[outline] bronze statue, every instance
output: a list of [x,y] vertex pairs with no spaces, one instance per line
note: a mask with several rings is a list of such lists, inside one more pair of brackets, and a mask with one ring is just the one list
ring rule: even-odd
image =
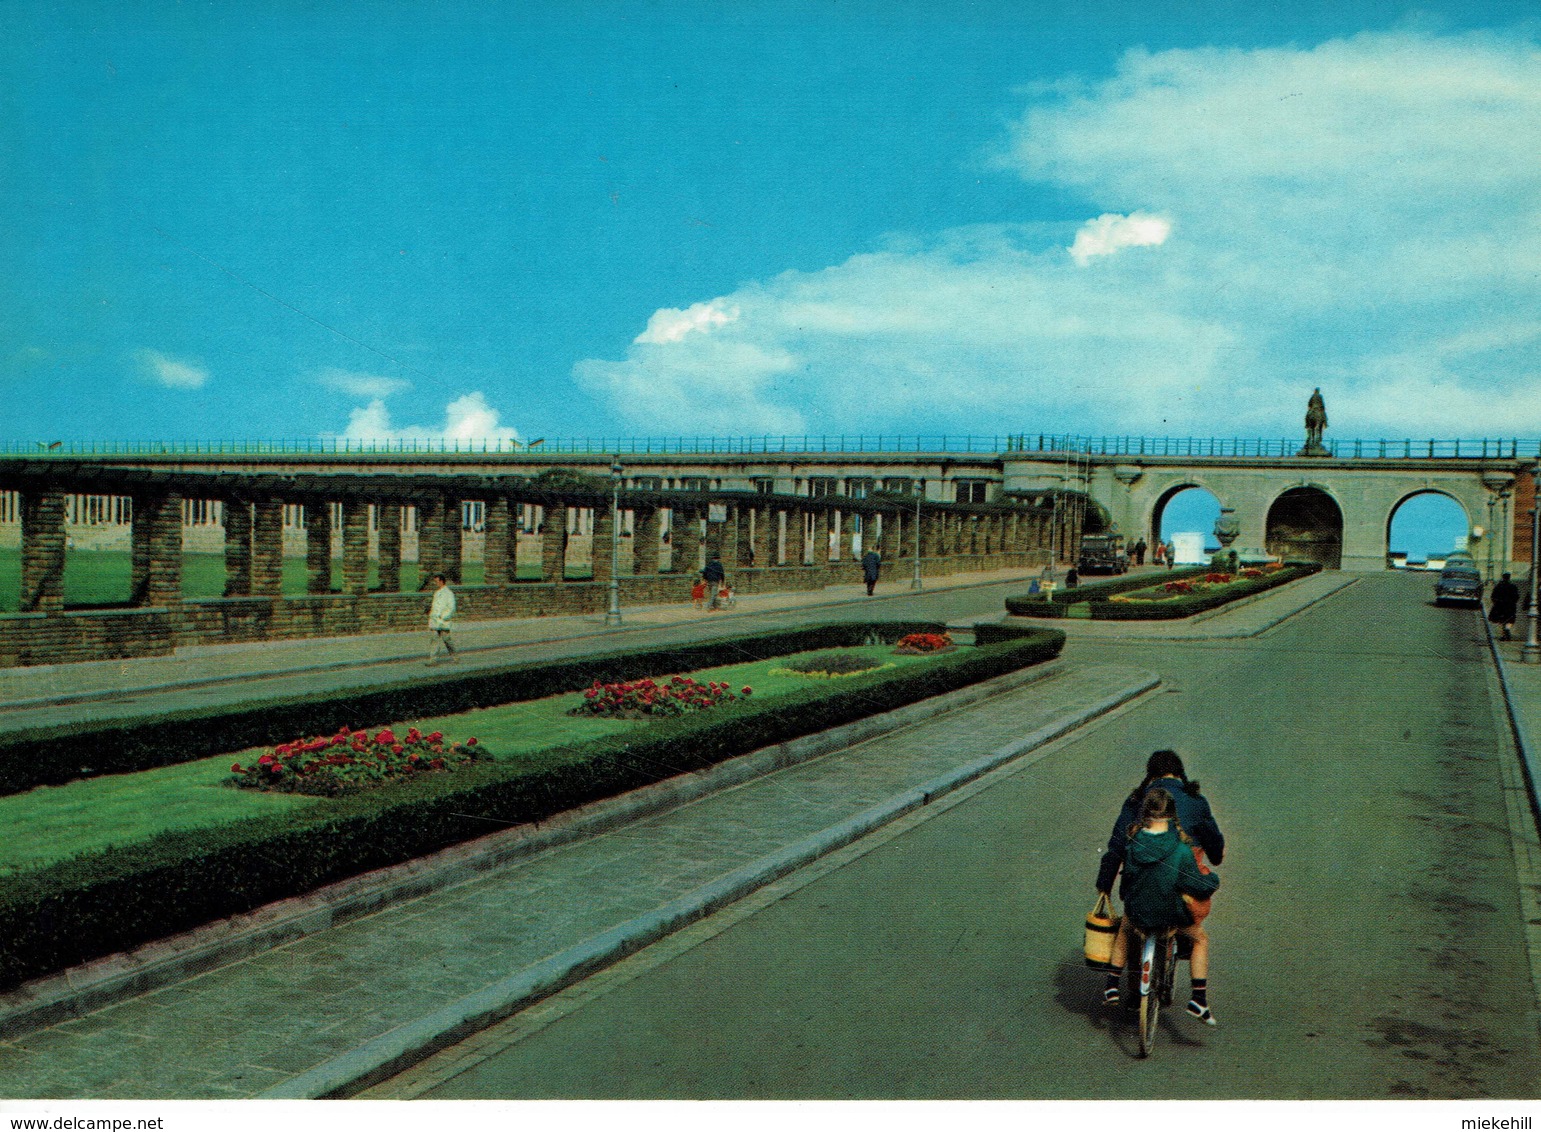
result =
[[1305,419],[1306,437],[1306,446],[1297,454],[1303,456],[1324,456],[1330,454],[1322,442],[1322,434],[1328,423],[1323,399],[1318,386],[1309,400]]

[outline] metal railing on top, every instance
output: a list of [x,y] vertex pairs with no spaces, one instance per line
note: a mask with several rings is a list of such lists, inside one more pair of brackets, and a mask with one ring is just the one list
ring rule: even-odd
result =
[[[670,455],[925,453],[997,455],[1015,452],[1076,453],[1094,456],[1243,457],[1290,457],[1301,451],[1300,439],[1110,436],[1020,433],[1008,435],[791,435],[748,437],[560,438],[520,441],[507,438],[463,439],[387,439],[305,438],[276,440],[103,441],[0,441],[0,456],[61,457],[216,456],[319,456],[504,455],[575,454],[601,456]],[[1541,439],[1440,439],[1327,440],[1323,445],[1333,457],[1363,459],[1469,458],[1474,459],[1541,459]]]

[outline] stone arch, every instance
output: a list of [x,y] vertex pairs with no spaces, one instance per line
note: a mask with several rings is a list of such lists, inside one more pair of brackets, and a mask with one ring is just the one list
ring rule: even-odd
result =
[[[1166,508],[1177,495],[1190,490],[1200,490],[1206,492],[1223,508],[1225,503],[1220,493],[1200,478],[1191,476],[1180,479],[1165,487],[1154,500],[1143,530],[1129,538],[1142,537],[1152,546],[1161,539],[1161,528]],[[1205,531],[1206,538],[1210,537],[1212,532]]]
[[1268,507],[1265,525],[1265,546],[1268,552],[1286,560],[1319,562],[1327,569],[1341,569],[1344,537],[1344,514],[1342,506],[1328,489],[1314,484],[1302,484],[1287,489],[1276,496]]
[[1462,500],[1450,492],[1439,488],[1419,487],[1405,492],[1392,503],[1385,516],[1384,528],[1385,550],[1388,566],[1390,565],[1391,539],[1392,527],[1399,511],[1412,500],[1427,496],[1435,496],[1448,501],[1459,511],[1464,518],[1467,531],[1471,531],[1474,521],[1471,512]]

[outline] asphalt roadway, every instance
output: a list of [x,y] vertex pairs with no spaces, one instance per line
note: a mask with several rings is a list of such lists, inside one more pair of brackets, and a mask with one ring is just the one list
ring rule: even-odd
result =
[[[1066,658],[1154,669],[1164,688],[1061,741],[1047,758],[1000,772],[553,998],[536,1019],[516,1017],[365,1095],[443,1098],[1170,1098],[1373,1099],[1534,1097],[1541,1082],[1541,1046],[1520,892],[1534,889],[1515,844],[1532,839],[1479,616],[1432,606],[1426,576],[1371,574],[1256,637],[1231,640],[1146,640],[1076,635]],[[1211,925],[1213,1030],[1173,1011],[1152,1060],[1137,1060],[1133,1027],[1099,1002],[1100,981],[1081,964],[1078,925],[1090,905],[1098,853],[1148,751],[1173,745],[1203,784],[1230,842]]]

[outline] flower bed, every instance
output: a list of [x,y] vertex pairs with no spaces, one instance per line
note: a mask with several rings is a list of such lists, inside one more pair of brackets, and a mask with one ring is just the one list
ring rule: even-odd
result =
[[1056,588],[1052,594],[1018,595],[1006,598],[1005,604],[1008,612],[1014,615],[1041,618],[1062,618],[1068,616],[1070,607],[1111,599],[1118,594],[1146,588],[1156,584],[1157,577],[1169,580],[1184,580],[1208,572],[1208,567],[1198,566],[1170,570],[1158,576],[1151,573],[1132,574],[1069,588]]
[[771,675],[793,675],[813,678],[832,679],[854,676],[877,671],[893,666],[892,662],[886,664],[877,659],[852,653],[837,653],[808,657],[771,670]]
[[[688,712],[705,710],[738,698],[726,682],[702,682],[676,674],[663,684],[649,678],[636,681],[603,684],[597,681],[585,691],[583,702],[569,711],[569,715],[589,715],[609,718],[638,719],[680,715]],[[752,696],[752,687],[744,686],[739,694],[744,697]]]
[[490,756],[472,736],[464,744],[446,741],[441,731],[425,734],[415,727],[399,738],[390,728],[383,728],[374,735],[344,727],[335,735],[280,744],[248,767],[232,764],[229,784],[241,788],[334,797],[416,775],[449,771]]
[[895,652],[902,655],[923,655],[948,651],[956,647],[949,634],[944,633],[913,633],[905,636],[896,643]]
[[[993,643],[831,684],[814,685],[773,699],[741,699],[717,711],[689,712],[606,737],[542,750],[512,765],[496,759],[478,760],[450,774],[415,774],[391,788],[306,800],[304,805],[211,826],[169,831],[138,841],[84,853],[7,877],[0,891],[0,989],[66,967],[422,855],[512,824],[531,822],[679,774],[694,772],[742,754],[865,718],[1051,659],[1061,651],[1064,634],[1035,627]],[[859,646],[872,634],[892,642],[910,631],[936,631],[940,626],[845,623],[743,637],[712,644],[713,657],[778,656],[818,648]],[[669,671],[657,659],[679,651],[666,649],[599,657],[601,663]],[[252,861],[282,862],[282,867],[252,868]]]
[[1080,608],[1092,619],[1116,620],[1169,619],[1184,618],[1319,572],[1322,567],[1309,563],[1292,563],[1270,569],[1241,571],[1239,576],[1211,571],[1202,577],[1176,580],[1134,591],[1114,595],[1106,600],[1090,602]]

